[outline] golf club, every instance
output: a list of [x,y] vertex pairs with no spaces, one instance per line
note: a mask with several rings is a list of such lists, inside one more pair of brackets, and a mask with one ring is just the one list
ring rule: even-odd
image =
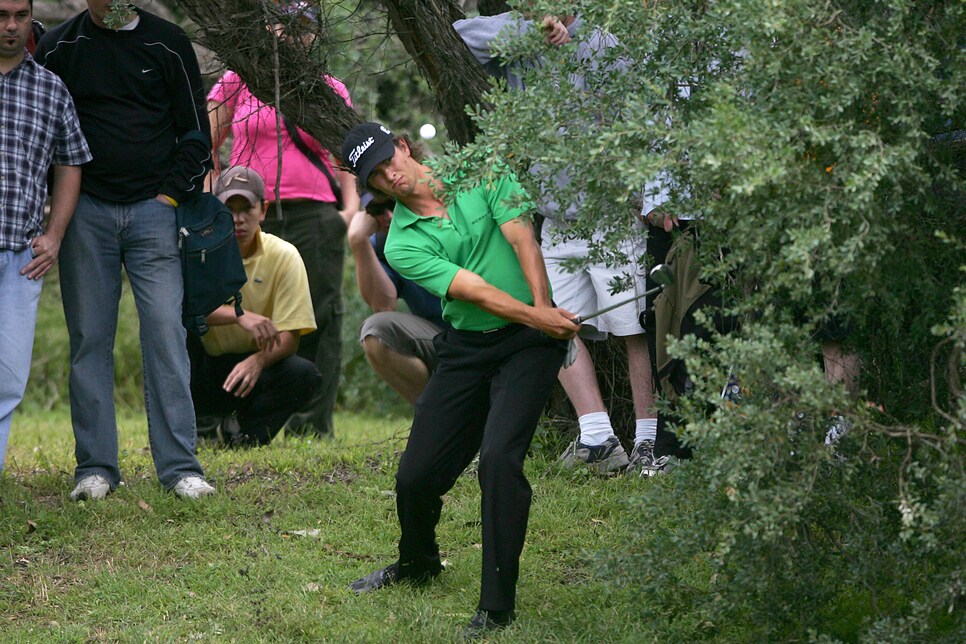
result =
[[649,274],[650,279],[657,283],[657,287],[648,290],[640,294],[601,309],[593,313],[586,315],[581,315],[573,318],[573,322],[578,325],[588,320],[635,301],[660,291],[665,287],[674,283],[674,275],[672,269],[665,264],[658,264],[652,268]]

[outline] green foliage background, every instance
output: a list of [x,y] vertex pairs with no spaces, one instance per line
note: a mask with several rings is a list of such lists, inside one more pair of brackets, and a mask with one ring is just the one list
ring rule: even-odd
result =
[[[704,277],[721,288],[728,310],[741,320],[740,331],[703,342],[684,337],[672,350],[686,360],[696,391],[679,405],[680,434],[695,450],[695,459],[674,472],[672,490],[653,490],[635,501],[640,527],[636,540],[601,556],[603,568],[616,582],[641,588],[643,614],[663,621],[670,639],[727,638],[737,629],[751,639],[879,641],[966,640],[962,611],[966,582],[966,479],[963,462],[966,289],[966,164],[962,137],[966,122],[966,7],[960,2],[757,0],[638,2],[614,0],[580,4],[584,23],[603,26],[623,43],[589,66],[576,63],[573,48],[549,49],[537,33],[504,44],[507,60],[543,60],[524,74],[528,92],[493,92],[493,111],[476,115],[484,135],[437,164],[444,174],[464,170],[459,185],[486,180],[497,156],[514,163],[523,182],[537,191],[531,163],[570,171],[574,181],[556,193],[562,203],[583,197],[582,219],[573,226],[584,235],[603,226],[608,230],[595,258],[613,258],[613,242],[630,233],[640,188],[660,173],[671,192],[665,210],[697,217]],[[842,387],[827,383],[818,360],[817,329],[832,318],[850,323],[849,345],[863,358],[860,400],[851,401]],[[737,373],[749,394],[738,408],[719,399],[728,372]],[[831,418],[839,413],[852,422],[852,430],[831,449],[823,443]],[[581,74],[592,88],[581,94],[561,79]],[[697,588],[689,579],[695,570],[707,571],[711,583]],[[557,13],[562,3],[541,2],[536,10]],[[667,517],[672,528],[655,528],[653,516]]]
[[[608,229],[595,258],[612,257],[613,242],[630,233],[640,187],[662,172],[672,193],[668,211],[699,216],[704,276],[722,289],[730,311],[742,320],[740,331],[704,342],[685,337],[673,350],[686,359],[696,392],[681,404],[679,435],[695,448],[695,459],[675,470],[669,482],[629,501],[639,527],[633,540],[600,554],[601,571],[616,584],[640,591],[640,618],[658,622],[669,640],[966,641],[962,604],[966,593],[966,479],[963,455],[966,403],[962,383],[966,370],[966,220],[963,142],[943,137],[966,129],[966,7],[957,0],[911,3],[904,0],[689,0],[654,2],[604,0],[580,4],[585,23],[603,26],[623,42],[590,75],[594,92],[577,95],[562,78],[576,71],[572,47],[553,51],[536,35],[506,44],[506,56],[528,59],[538,52],[546,63],[527,73],[528,93],[493,92],[493,111],[476,115],[484,134],[473,144],[436,162],[444,173],[468,165],[463,181],[485,180],[496,156],[508,160],[531,187],[530,164],[576,168],[572,184],[558,195],[563,203],[584,194],[583,217],[574,230]],[[53,278],[46,285],[28,404],[46,406],[64,404],[67,345]],[[850,343],[863,359],[860,401],[826,382],[817,359],[816,327],[834,315],[851,323]],[[363,313],[347,270],[346,374],[342,405],[379,405],[399,399],[371,376],[354,336]],[[352,81],[376,54],[343,46],[345,65],[331,58],[333,72],[346,78],[365,116],[418,125],[423,115],[407,116],[409,89],[355,90]],[[136,333],[122,330],[118,358],[119,399],[139,405]],[[718,392],[729,371],[737,373],[750,394],[738,408],[723,405]],[[831,415],[847,416],[853,428],[832,450],[823,443]],[[562,3],[541,1],[534,10],[558,13]],[[612,73],[618,55],[628,72]],[[126,307],[121,328],[136,318]]]

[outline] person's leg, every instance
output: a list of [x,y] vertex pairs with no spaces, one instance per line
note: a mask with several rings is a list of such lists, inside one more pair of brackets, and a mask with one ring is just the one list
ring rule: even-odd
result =
[[75,480],[79,481],[91,475],[103,476],[113,489],[120,483],[121,476],[118,464],[118,444],[114,397],[114,365],[113,348],[117,327],[118,305],[121,289],[121,268],[118,205],[102,201],[82,192],[61,246],[59,261],[62,300],[70,343],[70,361],[69,392],[76,461]]
[[[603,474],[622,468],[628,463],[627,455],[615,434],[601,394],[595,367],[581,338],[575,338],[578,353],[575,362],[568,367],[560,369],[558,378],[577,415],[579,430],[578,438],[569,445],[559,459],[563,466],[572,467],[580,463],[587,464]],[[557,305],[576,314],[588,314],[600,307],[589,272],[585,269],[572,272],[564,266],[566,260],[585,257],[589,247],[585,240],[560,239],[560,225],[550,227],[543,246],[546,267],[553,290],[554,300]],[[584,325],[582,333],[592,338],[605,338],[594,324]]]
[[310,425],[315,433],[333,435],[333,414],[341,372],[343,303],[341,294],[345,247],[346,225],[334,205],[320,202],[283,204],[283,221],[279,224],[272,204],[265,222],[270,222],[266,230],[280,236],[296,246],[305,264],[318,330],[301,338],[298,355],[313,362],[322,376],[322,385],[317,394],[298,414],[293,415],[286,425],[288,431],[299,432]]
[[209,356],[205,351],[201,339],[193,333],[188,333],[186,342],[190,364],[190,390],[196,416],[224,416],[236,412],[235,397],[223,390],[223,383],[237,361],[224,361],[221,356]]
[[375,372],[412,405],[423,390],[436,363],[435,350],[431,341],[442,330],[434,323],[409,313],[397,312],[378,312],[366,318],[360,330],[360,340],[367,359]]
[[375,373],[413,406],[429,380],[430,372],[422,361],[414,357],[398,353],[374,336],[368,336],[361,342],[367,360]]
[[655,448],[658,426],[658,422],[651,364],[646,336],[642,333],[624,337],[627,349],[628,371],[635,413],[635,428],[634,445],[629,458],[628,473],[649,476],[658,472],[668,460],[655,457]]
[[32,351],[37,312],[42,286],[42,280],[30,280],[20,274],[21,269],[32,259],[32,250],[28,248],[21,251],[0,251],[0,474],[3,470],[6,451],[14,411],[23,398],[30,371]]
[[150,445],[159,480],[165,488],[171,489],[183,478],[203,475],[201,466],[194,454],[196,437],[195,416],[190,389],[190,367],[186,345],[186,333],[181,320],[183,289],[181,262],[178,248],[174,208],[151,199],[122,207],[123,218],[121,232],[123,261],[126,268],[139,318],[146,407]]
[[437,574],[441,569],[435,533],[442,507],[442,497],[453,485],[479,449],[489,404],[489,368],[481,358],[481,349],[460,343],[457,332],[448,332],[437,339],[439,364],[415,406],[415,414],[410,436],[396,475],[397,509],[401,530],[399,546],[399,577],[419,579]]
[[251,393],[246,397],[237,399],[238,418],[243,444],[256,445],[267,445],[282,428],[288,418],[301,408],[316,394],[322,383],[321,376],[313,363],[296,355],[292,355],[264,369]]
[[630,460],[613,429],[610,417],[606,410],[599,387],[594,366],[585,345],[579,338],[575,338],[578,351],[575,362],[568,367],[559,369],[558,378],[577,414],[579,435],[566,449],[558,459],[562,467],[571,468],[581,464],[589,466],[599,474],[606,475],[625,467]]
[[[587,349],[582,340],[575,338],[578,351],[576,359],[569,367],[561,368],[558,375],[559,380],[574,408],[578,418],[588,414],[606,411],[598,383],[594,366]],[[596,440],[584,444],[600,444],[603,440]]]
[[553,340],[533,329],[522,327],[490,351],[503,359],[490,384],[490,405],[480,450],[479,479],[482,492],[482,575],[479,611],[509,611],[514,609],[516,584],[519,574],[519,559],[524,544],[531,500],[531,489],[523,470],[524,460],[541,414],[552,391],[556,375],[564,356],[566,343]]
[[860,360],[857,354],[845,349],[841,341],[822,341],[822,357],[827,381],[831,383],[843,383],[849,395],[854,401],[858,396],[858,383],[860,372]]
[[627,347],[628,370],[636,419],[642,419],[657,418],[651,364],[647,348],[647,340],[643,333],[623,337]]

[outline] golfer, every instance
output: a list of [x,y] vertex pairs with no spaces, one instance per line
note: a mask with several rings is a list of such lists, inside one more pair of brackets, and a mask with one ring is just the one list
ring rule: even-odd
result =
[[553,306],[544,263],[526,208],[518,206],[522,189],[508,170],[500,171],[492,181],[441,200],[443,184],[422,161],[422,151],[406,136],[396,136],[383,125],[368,123],[352,128],[341,150],[345,165],[357,175],[360,184],[397,201],[385,248],[388,263],[401,275],[443,299],[443,316],[453,327],[434,338],[439,363],[417,403],[411,433],[396,476],[397,509],[401,530],[398,561],[350,584],[360,594],[403,581],[420,584],[438,576],[442,568],[435,532],[445,495],[479,450],[479,478],[482,494],[482,579],[479,606],[464,635],[472,636],[507,626],[514,618],[515,593],[532,492],[523,472],[523,460],[565,354],[567,342],[580,328],[571,321],[575,314]]

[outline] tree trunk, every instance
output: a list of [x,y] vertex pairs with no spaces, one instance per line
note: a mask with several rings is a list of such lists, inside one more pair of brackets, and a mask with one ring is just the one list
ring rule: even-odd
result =
[[[238,73],[258,99],[269,105],[276,104],[276,80],[275,69],[279,69],[278,95],[281,112],[301,126],[330,150],[338,151],[347,131],[361,120],[324,81],[326,70],[299,41],[275,39],[267,28],[269,14],[276,7],[271,0],[175,0],[201,29],[200,41],[215,52],[227,67]],[[465,106],[480,104],[488,83],[485,73],[453,29],[451,23],[464,15],[453,0],[383,0],[392,26],[436,94],[438,107],[451,140],[461,145],[471,141],[476,130],[465,111]]]
[[465,111],[466,105],[478,105],[482,103],[482,96],[488,87],[488,80],[485,73],[452,27],[452,22],[465,16],[453,0],[384,0],[393,29],[435,92],[437,99],[437,108],[442,115],[450,139],[463,146],[474,138],[477,129]]
[[280,112],[301,126],[328,149],[338,154],[345,135],[361,119],[325,81],[326,70],[299,41],[274,37],[267,26],[271,21],[268,14],[275,6],[272,1],[250,0],[176,0],[201,29],[200,40],[217,54],[227,67],[238,73],[256,97],[268,105],[276,105],[276,69],[278,69],[278,91]]

